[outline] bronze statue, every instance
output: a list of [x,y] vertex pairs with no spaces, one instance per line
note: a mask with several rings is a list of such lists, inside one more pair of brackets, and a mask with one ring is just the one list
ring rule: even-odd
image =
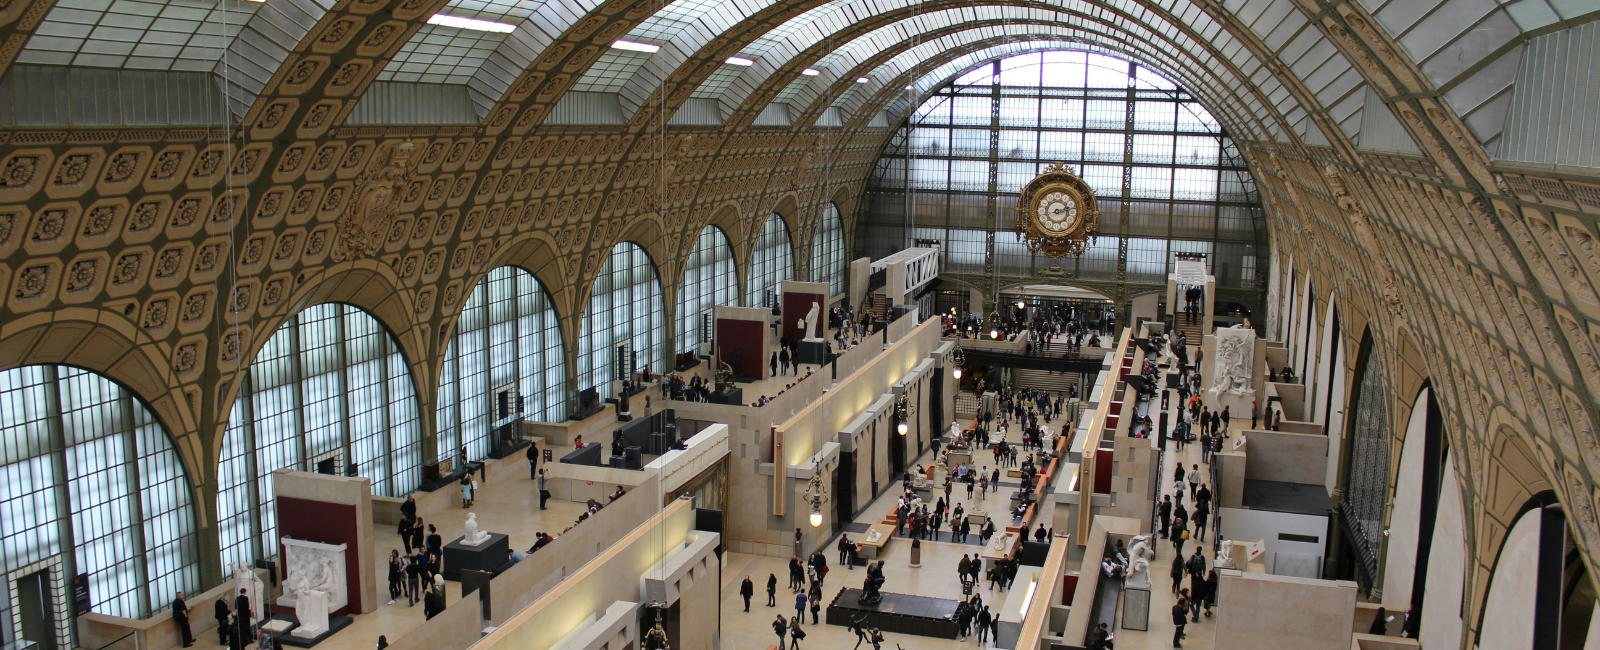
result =
[[726,362],[720,362],[714,379],[715,385],[715,391],[718,393],[725,393],[733,388],[733,368]]
[[875,606],[882,600],[881,588],[885,581],[883,573],[884,560],[879,560],[868,565],[867,574],[862,588],[863,592],[857,603],[864,606]]
[[880,650],[880,644],[883,642],[884,638],[881,632],[878,628],[866,626],[867,618],[865,614],[854,619],[849,629],[857,634],[857,643],[853,650],[859,650],[860,646],[863,641],[870,643],[874,650]]

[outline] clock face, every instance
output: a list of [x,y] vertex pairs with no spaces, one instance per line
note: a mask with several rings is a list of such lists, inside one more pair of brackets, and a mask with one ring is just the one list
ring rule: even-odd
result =
[[1078,223],[1078,206],[1072,196],[1064,192],[1058,191],[1052,191],[1041,197],[1036,205],[1036,220],[1040,227],[1049,233],[1060,234],[1068,232]]

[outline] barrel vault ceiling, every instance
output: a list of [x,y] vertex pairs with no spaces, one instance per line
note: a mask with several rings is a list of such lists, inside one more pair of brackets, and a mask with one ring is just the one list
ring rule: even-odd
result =
[[1081,49],[1141,61],[1200,97],[1244,151],[1265,197],[1274,255],[1315,284],[1319,303],[1335,303],[1352,350],[1369,326],[1389,362],[1394,400],[1406,402],[1425,379],[1439,392],[1469,511],[1471,622],[1519,494],[1554,489],[1571,512],[1588,560],[1600,546],[1594,487],[1600,476],[1600,357],[1599,136],[1592,98],[1600,79],[1596,5],[1580,0],[1012,0],[649,1],[629,0],[15,0],[0,6],[0,142],[0,367],[63,362],[104,372],[141,394],[175,434],[195,485],[214,490],[216,457],[240,371],[286,318],[315,302],[346,301],[371,311],[394,332],[410,360],[430,432],[440,360],[467,291],[492,268],[511,263],[531,270],[551,292],[571,351],[593,276],[617,241],[643,244],[660,268],[670,309],[687,252],[706,223],[727,229],[742,265],[767,212],[788,216],[802,278],[821,206],[837,202],[850,230],[863,186],[889,136],[924,96],[976,64],[1028,50]]

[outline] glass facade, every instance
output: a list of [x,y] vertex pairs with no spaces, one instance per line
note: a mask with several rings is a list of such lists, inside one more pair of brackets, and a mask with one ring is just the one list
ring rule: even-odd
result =
[[581,325],[577,360],[578,390],[596,388],[602,400],[612,396],[612,382],[621,379],[619,369],[614,367],[619,346],[627,345],[638,370],[648,364],[653,373],[665,369],[666,325],[662,287],[655,266],[645,250],[633,242],[623,242],[614,246],[595,281]]
[[544,287],[531,273],[513,266],[494,268],[473,290],[456,325],[456,331],[442,364],[437,414],[437,453],[439,458],[456,458],[465,446],[468,458],[478,460],[489,454],[491,428],[503,423],[493,415],[494,391],[511,384],[520,403],[512,411],[521,418],[556,423],[566,418],[567,389],[565,351],[557,315]]
[[415,490],[420,482],[421,430],[417,396],[408,365],[396,341],[379,321],[363,310],[341,303],[315,305],[295,315],[270,338],[252,363],[232,409],[221,455],[217,500],[222,566],[276,554],[276,550],[262,545],[277,537],[271,471],[283,468],[314,472],[318,463],[332,461],[339,472],[354,462],[357,474],[371,479],[374,495],[400,496]]
[[830,202],[825,205],[823,217],[813,234],[811,260],[811,281],[828,284],[830,296],[837,296],[844,293],[848,279],[845,246],[844,229],[838,208],[834,203]]
[[[1063,51],[1023,54],[985,63],[934,92],[895,135],[880,158],[868,187],[867,210],[858,231],[857,253],[879,258],[911,245],[914,238],[944,242],[943,270],[950,273],[983,274],[990,249],[987,236],[993,231],[994,273],[1001,277],[1030,277],[1057,264],[1072,278],[1113,282],[1124,267],[1128,283],[1163,284],[1178,252],[1202,252],[1222,288],[1255,289],[1257,268],[1265,268],[1266,234],[1259,196],[1239,150],[1213,117],[1192,95],[1144,66],[1095,53]],[[1017,194],[1049,163],[1064,163],[1094,188],[1101,211],[1099,237],[1080,258],[1056,260],[1029,252],[1014,230]]]
[[772,212],[767,219],[751,253],[745,301],[747,307],[770,307],[775,303],[783,281],[793,279],[793,248],[787,224],[781,215]]
[[[0,372],[0,532],[0,569],[8,576],[42,562],[58,561],[56,579],[70,583],[72,575],[87,574],[93,612],[128,618],[144,618],[167,607],[177,590],[195,591],[199,588],[198,549],[191,485],[166,429],[132,392],[100,374],[65,366],[27,366]],[[11,624],[21,604],[13,601],[14,590],[0,588],[0,645],[8,647],[17,642]]]
[[676,351],[680,353],[693,352],[701,342],[700,329],[702,313],[716,305],[737,305],[739,297],[737,272],[730,243],[725,233],[717,226],[707,225],[699,233],[695,247],[686,261],[677,310]]

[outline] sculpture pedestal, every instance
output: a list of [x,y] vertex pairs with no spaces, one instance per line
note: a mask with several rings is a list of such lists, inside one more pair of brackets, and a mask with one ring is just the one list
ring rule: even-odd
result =
[[825,364],[830,347],[827,341],[822,339],[808,340],[799,341],[797,348],[798,363],[818,365]]
[[302,638],[310,639],[321,635],[329,629],[329,617],[328,598],[326,593],[313,590],[304,592],[297,597],[296,616],[300,624],[289,634]]
[[493,573],[497,568],[508,562],[509,536],[490,532],[488,541],[477,545],[465,545],[461,536],[446,545],[443,550],[443,564],[442,575],[448,580],[460,581],[461,571],[468,569]]
[[1127,587],[1123,592],[1124,602],[1123,606],[1121,628],[1130,630],[1147,631],[1151,600],[1150,590]]

